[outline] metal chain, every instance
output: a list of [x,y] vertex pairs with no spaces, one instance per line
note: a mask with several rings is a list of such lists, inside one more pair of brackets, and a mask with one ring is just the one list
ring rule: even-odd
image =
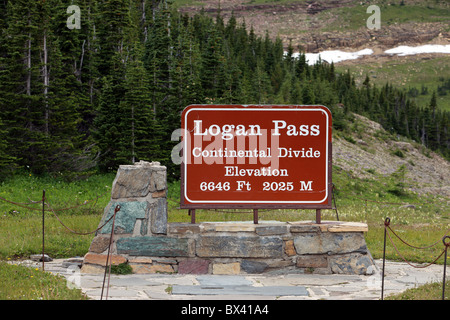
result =
[[[24,205],[27,204],[32,204],[30,203],[20,203],[11,201],[6,199],[2,197],[0,197],[0,200],[4,201],[17,206],[31,210],[39,211],[42,209],[38,208],[34,208],[26,206]],[[32,202],[35,203],[43,203],[40,201],[35,201],[37,202]]]
[[60,223],[63,227],[64,227],[69,231],[75,234],[82,235],[86,235],[94,233],[98,231],[104,227],[115,215],[115,214],[110,217],[104,224],[92,231],[86,232],[78,232],[66,226],[56,214],[51,206],[47,203],[46,204],[50,209],[53,213],[56,218]]
[[[409,261],[407,261],[399,251],[392,240],[391,236],[390,235],[388,231],[387,234],[395,250],[399,255],[406,263],[412,267],[417,268],[425,268],[433,264],[445,253],[446,249],[444,247],[444,249],[440,255],[432,262],[424,266],[419,266],[411,264]],[[391,228],[386,228],[386,230],[389,229]],[[388,227],[387,225],[386,227]]]
[[[53,209],[48,202],[43,202],[52,212],[56,218],[60,223],[65,228],[72,233],[80,235],[88,235],[96,232],[103,228],[113,217],[112,216],[101,226],[92,231],[88,232],[77,232],[65,225],[57,215],[54,211],[63,211],[70,210],[84,206],[94,201],[94,205],[97,203],[98,199],[105,195],[107,191],[94,199],[86,201],[84,203],[70,207],[63,208]],[[31,199],[29,203],[21,203],[8,200],[0,196],[0,200],[1,200],[14,205],[30,210],[40,211],[43,208],[34,208],[26,206],[26,204],[42,204],[42,201],[32,201]]]
[[110,190],[106,190],[102,195],[96,197],[96,198],[89,200],[86,201],[81,204],[70,207],[69,207],[54,209],[54,211],[65,211],[75,209],[86,205],[94,201],[93,206],[95,206],[99,198],[101,198]]
[[[25,206],[28,204],[40,204],[43,202],[41,201],[33,201],[29,199],[31,201],[27,203],[21,203],[8,200],[0,196],[0,200],[29,210],[39,211],[42,209],[40,208],[36,208]],[[106,190],[102,195],[98,196],[94,199],[89,200],[84,202],[84,203],[70,207],[54,209],[53,211],[64,211],[78,208],[86,205],[93,201],[95,201],[94,205],[95,205],[99,198],[103,197],[109,190]]]
[[[432,247],[439,243],[440,240],[439,240],[432,244],[428,246],[422,247],[417,247],[410,244],[405,241],[398,236],[391,228],[388,223],[387,227],[398,239],[406,245],[413,248],[418,249],[427,249]],[[450,230],[448,230],[444,237],[450,232]]]

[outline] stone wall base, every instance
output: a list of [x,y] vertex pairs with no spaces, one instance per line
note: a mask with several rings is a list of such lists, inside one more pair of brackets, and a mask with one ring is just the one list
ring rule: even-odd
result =
[[[320,224],[305,221],[293,222],[261,221],[257,225],[252,222],[206,222],[198,224],[178,223],[168,223],[166,234],[154,234],[150,233],[143,235],[139,232],[125,233],[115,235],[111,251],[111,262],[114,264],[129,263],[134,273],[222,274],[252,274],[256,273],[283,274],[291,273],[340,274],[372,274],[375,270],[375,265],[365,243],[364,234],[368,229],[366,224],[350,222],[324,221]],[[88,254],[84,258],[82,273],[103,273],[108,249],[110,234],[100,232],[94,239]]]
[[141,161],[132,165],[120,166],[112,187],[110,201],[106,207],[97,232],[85,257],[82,272],[91,273],[99,273],[104,272],[112,228],[112,217],[116,207],[121,206],[114,220],[114,241],[111,248],[111,263],[116,264],[129,263],[134,273],[229,274],[254,273],[322,273],[367,274],[375,271],[375,266],[365,243],[364,234],[367,230],[367,225],[362,223],[324,221],[320,224],[305,221],[293,222],[261,221],[258,225],[251,222],[206,222],[197,224],[179,223],[168,223],[166,167],[157,162]]

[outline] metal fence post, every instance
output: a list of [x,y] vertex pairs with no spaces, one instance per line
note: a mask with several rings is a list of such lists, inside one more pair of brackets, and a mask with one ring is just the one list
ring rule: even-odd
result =
[[45,271],[45,189],[43,190],[42,201],[42,270]]
[[120,211],[121,207],[120,205],[116,205],[113,216],[111,231],[110,239],[108,249],[106,260],[105,267],[103,282],[100,300],[104,299],[103,298],[103,293],[105,285],[106,275],[108,271],[108,285],[106,295],[106,301],[109,293],[109,282],[111,271],[112,258],[110,257],[112,244],[113,242],[115,225],[116,213]]
[[445,247],[444,262],[443,280],[442,299],[443,300],[445,300],[445,295],[446,277],[446,270],[447,252],[449,250],[447,250],[450,245],[450,241],[448,242],[446,242],[446,238],[450,240],[450,236],[444,236],[442,240]]
[[384,298],[384,285],[385,267],[385,260],[386,242],[386,237],[387,229],[386,229],[390,222],[390,218],[388,216],[385,220],[384,225],[385,225],[384,232],[384,238],[383,255],[382,274],[382,281],[381,296],[381,300],[385,299]]

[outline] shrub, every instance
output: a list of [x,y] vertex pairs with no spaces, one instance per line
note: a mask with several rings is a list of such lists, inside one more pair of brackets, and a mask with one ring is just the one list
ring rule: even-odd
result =
[[111,268],[111,273],[114,274],[121,275],[132,274],[132,270],[131,266],[127,263],[122,263],[118,265],[112,265]]

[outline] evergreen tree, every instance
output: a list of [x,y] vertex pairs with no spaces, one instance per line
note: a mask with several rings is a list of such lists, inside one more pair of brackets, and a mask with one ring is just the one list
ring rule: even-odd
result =
[[6,15],[6,26],[3,47],[5,51],[2,61],[3,65],[0,80],[1,91],[0,102],[4,125],[7,129],[7,145],[11,156],[16,158],[20,166],[30,166],[36,172],[45,170],[43,153],[45,136],[43,131],[44,121],[42,106],[42,84],[39,80],[39,69],[40,65],[38,35],[39,3],[19,0],[7,2]]
[[[379,123],[387,130],[410,137],[449,157],[448,112],[439,110],[435,92],[427,106],[419,106],[402,91],[389,84],[379,87],[372,84],[368,76],[360,87],[349,72],[337,73],[333,64],[319,63],[309,66],[304,53],[293,59],[293,49],[290,45],[285,56],[281,39],[271,40],[268,33],[262,37],[256,36],[252,27],[248,33],[245,22],[239,25],[233,15],[226,24],[220,13],[213,19],[203,13],[190,17],[170,8],[168,0],[79,0],[82,29],[70,29],[66,27],[67,5],[62,0],[16,1],[2,0],[0,7],[0,170],[12,164],[30,167],[33,172],[43,172],[68,170],[75,171],[85,170],[97,164],[101,171],[114,170],[119,165],[143,159],[160,161],[167,166],[171,177],[179,176],[179,167],[172,164],[169,157],[172,149],[171,132],[180,127],[180,113],[186,105],[198,103],[269,104],[324,104],[333,111],[333,127],[344,130],[351,112],[362,114]],[[443,95],[445,82],[438,93]],[[422,95],[428,89],[422,86]]]
[[4,82],[8,77],[6,64],[8,53],[6,45],[6,31],[7,25],[6,21],[7,13],[6,11],[7,7],[6,2],[2,1],[0,3],[0,110],[3,112],[0,112],[0,180],[6,177],[6,172],[11,165],[16,159],[10,155],[9,151],[8,138],[8,131],[4,124],[2,119],[5,117],[4,108],[8,102],[4,100],[5,91]]
[[0,181],[1,181],[6,177],[7,173],[13,172],[16,166],[15,165],[15,161],[16,159],[8,153],[7,136],[7,131],[4,127],[4,126],[2,121],[0,117]]
[[283,82],[280,87],[279,91],[275,99],[275,103],[280,104],[289,104],[291,100],[292,83],[292,79],[290,74],[288,71],[287,74],[283,81]]
[[123,110],[119,108],[120,99],[118,97],[119,94],[124,94],[122,82],[110,75],[103,77],[102,82],[101,92],[94,122],[95,129],[92,134],[97,142],[97,146],[99,150],[98,166],[101,171],[108,171],[117,169],[120,164],[129,164],[131,160],[130,155],[124,152],[125,144],[125,138],[121,131],[127,129],[123,127],[123,120],[125,116],[122,112]]
[[101,49],[98,68],[103,75],[111,74],[111,61],[115,59],[118,52],[123,64],[125,61],[126,53],[129,43],[126,43],[127,37],[126,39],[127,34],[130,30],[130,0],[102,0],[104,1],[99,1],[98,18],[96,25],[98,29],[98,35]]
[[433,92],[428,108],[430,112],[427,112],[428,117],[426,119],[425,127],[427,138],[427,146],[436,151],[439,147],[439,142],[440,138],[439,133],[440,132],[439,127],[439,121],[436,121],[437,107],[436,92]]
[[160,113],[164,114],[164,105],[173,88],[171,82],[171,65],[173,54],[173,46],[168,26],[170,25],[169,12],[166,10],[160,8],[151,25],[148,35],[148,40],[146,44],[144,56],[144,64],[150,76],[150,87],[152,94],[152,105],[155,118],[159,117]]
[[271,85],[269,76],[264,68],[264,63],[260,60],[257,64],[256,70],[255,70],[254,74],[249,73],[249,75],[253,80],[253,90],[255,97],[255,103],[261,104],[265,104],[270,103],[270,98],[273,94],[273,89]]
[[295,69],[295,74],[297,78],[301,81],[304,81],[309,73],[309,67],[306,61],[306,57],[304,53],[300,53],[300,54],[297,60],[296,58]]
[[302,95],[302,103],[308,105],[312,105],[316,103],[316,101],[315,103],[316,98],[310,84],[305,84],[307,85],[303,86]]
[[139,57],[141,56],[138,43],[136,43],[133,58],[127,65],[125,87],[126,92],[123,99],[120,104],[121,113],[125,116],[121,120],[126,123],[124,125],[125,131],[121,133],[128,138],[122,151],[127,151],[124,157],[129,157],[129,162],[133,163],[139,160],[151,160],[153,155],[157,152],[152,142],[151,135],[154,125],[154,120],[151,107],[151,100],[148,76],[142,62]]
[[225,67],[222,49],[222,41],[223,39],[220,31],[213,26],[210,26],[208,33],[209,35],[207,39],[203,50],[202,51],[202,63],[201,80],[205,98],[207,103],[213,103],[217,97],[221,97],[225,89],[225,73],[224,71]]

